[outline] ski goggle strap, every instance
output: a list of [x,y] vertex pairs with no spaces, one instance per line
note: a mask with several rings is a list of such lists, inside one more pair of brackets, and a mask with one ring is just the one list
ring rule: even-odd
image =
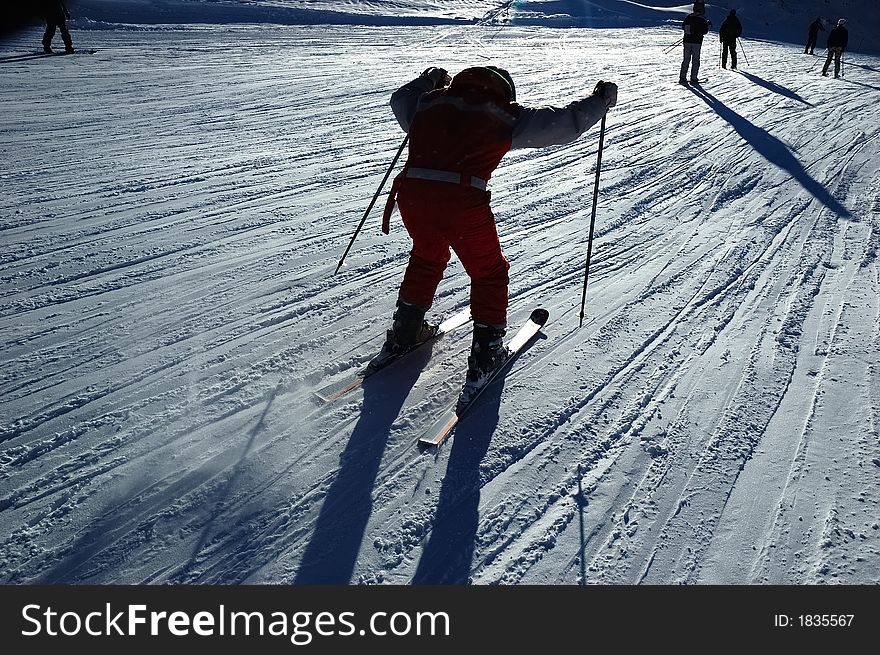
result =
[[485,68],[489,70],[500,78],[504,83],[508,91],[509,102],[516,102],[516,95],[515,86],[512,78],[507,70],[493,66],[486,66]]

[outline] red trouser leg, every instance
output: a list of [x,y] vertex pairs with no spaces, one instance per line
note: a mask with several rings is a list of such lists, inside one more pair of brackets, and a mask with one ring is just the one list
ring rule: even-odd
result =
[[509,279],[508,275],[509,263],[502,253],[493,214],[487,204],[484,211],[475,216],[470,216],[467,222],[459,226],[456,237],[451,241],[451,245],[471,279],[470,305],[474,322],[501,326],[506,325]]
[[472,188],[464,188],[446,183],[407,180],[401,187],[398,197],[398,206],[405,225],[414,243],[409,262],[400,291],[400,297],[410,303],[430,306],[448,260],[450,247],[454,250],[471,279],[471,311],[473,321],[493,325],[505,325],[508,302],[509,264],[502,253],[493,214],[489,206],[489,194]]
[[[398,208],[406,228],[413,242],[409,260],[399,292],[399,297],[408,303],[428,308],[432,305],[435,293],[450,258],[449,244],[438,225],[432,203],[427,201],[418,193],[408,193],[402,188],[397,199]],[[402,186],[407,187],[406,181]]]
[[[442,277],[450,256],[448,245],[440,246],[438,242],[422,241],[420,237],[414,237],[409,260],[399,292],[399,297],[410,304],[419,306],[427,310],[431,307],[436,290]],[[424,232],[420,232],[420,236],[424,236]]]

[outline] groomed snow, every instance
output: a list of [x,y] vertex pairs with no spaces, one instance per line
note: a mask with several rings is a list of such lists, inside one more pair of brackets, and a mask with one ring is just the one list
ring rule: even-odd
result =
[[[11,60],[39,45],[39,27],[23,32],[0,47],[0,234],[0,581],[5,583],[510,584],[877,584],[880,580],[880,263],[879,56],[848,52],[842,80],[819,76],[820,61],[797,44],[743,39],[739,73],[717,68],[717,39],[704,46],[701,90],[679,87],[676,27],[562,28],[477,23],[454,25],[213,25],[74,31],[75,46],[99,49],[94,55]],[[389,237],[378,232],[384,192],[338,274],[333,271],[404,137],[388,108],[389,93],[431,64],[451,70],[491,62],[512,72],[522,104],[562,104],[590,93],[598,78],[619,83],[619,105],[608,113],[584,325],[578,323],[600,126],[569,146],[511,152],[491,180],[493,205],[504,250],[511,262],[511,326],[539,305],[550,310],[549,324],[439,450],[420,451],[415,441],[460,386],[471,334],[462,328],[334,404],[316,403],[313,390],[358,371],[380,347],[407,259],[409,240],[396,212]],[[467,306],[468,277],[453,257],[430,316],[442,318]]]

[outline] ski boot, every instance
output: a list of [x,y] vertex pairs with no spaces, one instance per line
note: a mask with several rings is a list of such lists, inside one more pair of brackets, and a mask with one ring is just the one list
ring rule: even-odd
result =
[[503,327],[475,323],[471,351],[468,361],[468,369],[465,383],[459,395],[458,408],[463,410],[488,382],[497,369],[505,364],[509,356],[509,351],[503,340],[507,330]]
[[410,304],[402,300],[398,300],[396,310],[393,316],[392,328],[386,332],[386,340],[379,354],[371,361],[369,368],[375,370],[435,336],[438,329],[438,325],[428,323],[424,318],[427,309],[419,306]]

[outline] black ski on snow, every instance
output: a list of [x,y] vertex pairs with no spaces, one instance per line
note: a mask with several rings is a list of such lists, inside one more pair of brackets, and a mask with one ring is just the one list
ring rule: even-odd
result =
[[457,399],[451,403],[439,418],[422,435],[419,439],[420,446],[438,446],[443,443],[450,434],[464,414],[471,408],[484,390],[503,374],[509,367],[511,363],[522,349],[541,329],[547,322],[549,315],[548,311],[544,309],[535,309],[531,314],[528,320],[517,332],[507,344],[510,354],[503,364],[498,367],[487,381],[464,406],[459,406]]
[[357,372],[353,377],[330,384],[313,392],[316,397],[325,402],[332,402],[358,388],[366,378],[380,371],[426,344],[449,332],[466,324],[471,320],[470,309],[467,308],[440,323],[436,334],[431,338],[417,344],[405,352],[389,357],[384,358],[376,357],[362,370]]

